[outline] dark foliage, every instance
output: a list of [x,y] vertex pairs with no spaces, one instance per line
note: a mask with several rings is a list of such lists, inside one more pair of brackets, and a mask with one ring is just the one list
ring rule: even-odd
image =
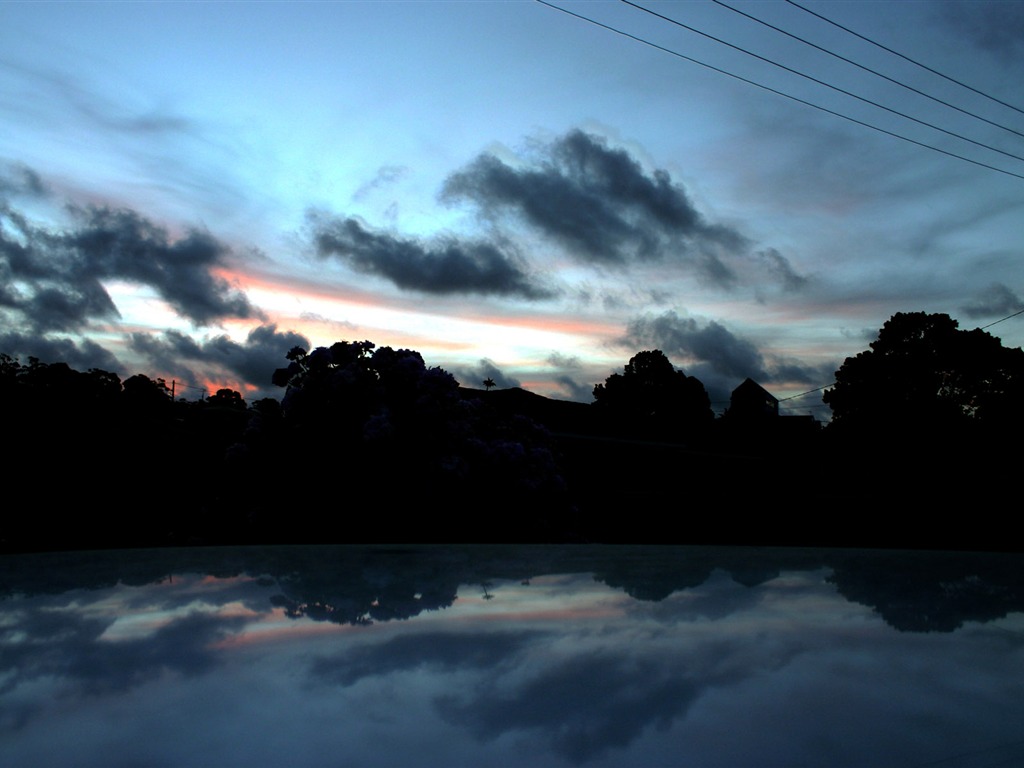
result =
[[[376,347],[370,342],[341,342],[309,352],[297,347],[288,353],[289,365],[274,372],[273,382],[287,388],[281,403],[281,419],[272,427],[280,432],[270,443],[287,449],[274,451],[272,462],[278,472],[315,478],[316,494],[327,499],[338,498],[338,514],[329,518],[335,540],[494,540],[498,516],[514,515],[500,538],[530,540],[561,537],[571,509],[551,441],[543,429],[525,417],[504,415],[480,401],[462,399],[457,381],[446,370],[426,366],[419,352]],[[344,496],[344,487],[358,489],[357,498]],[[246,438],[267,440],[260,430]]]
[[613,374],[594,388],[595,409],[606,417],[616,428],[639,436],[666,439],[683,439],[707,428],[713,420],[709,397],[701,381],[676,369],[661,350],[641,351],[629,360],[622,374]]
[[998,339],[981,330],[963,331],[948,314],[896,313],[881,329],[877,340],[870,344],[871,349],[847,359],[836,373],[836,385],[824,393],[823,400],[833,408],[833,427],[838,430],[898,432],[929,439],[937,435],[962,435],[979,431],[1007,433],[1019,429],[1024,420],[1024,350],[1003,347]]
[[[285,390],[282,400],[264,399],[247,406],[240,393],[225,388],[201,402],[172,401],[166,381],[136,375],[124,380],[104,370],[76,371],[65,364],[0,356],[0,415],[4,417],[9,482],[0,521],[0,550],[239,543],[605,541],[1021,549],[1003,514],[1022,456],[1013,439],[1024,424],[1024,354],[981,331],[961,332],[946,315],[894,315],[869,350],[845,362],[825,399],[835,409],[835,422],[822,432],[777,413],[715,421],[701,382],[676,369],[660,350],[641,352],[594,390],[593,405],[555,401],[513,387],[490,392],[460,388],[449,372],[426,365],[418,352],[345,341],[310,351],[294,346],[272,380]],[[666,513],[678,499],[705,499],[729,513]],[[974,510],[971,527],[955,514],[917,514],[923,509],[939,512]]]

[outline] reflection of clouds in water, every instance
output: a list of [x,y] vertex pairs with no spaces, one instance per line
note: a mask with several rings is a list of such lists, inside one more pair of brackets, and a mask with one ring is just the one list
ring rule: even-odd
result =
[[[898,634],[868,607],[845,602],[819,565],[817,571],[759,570],[738,580],[732,568],[713,570],[696,586],[672,589],[665,600],[634,600],[588,574],[533,577],[527,580],[466,580],[450,608],[362,628],[285,617],[269,600],[282,587],[272,580],[178,578],[138,589],[122,587],[0,600],[0,748],[6,765],[36,767],[44,754],[52,765],[288,765],[311,766],[423,764],[537,766],[676,765],[916,765],[1002,741],[1018,732],[1024,691],[1024,618],[1019,614],[992,624],[969,624],[958,633]],[[614,572],[623,584],[642,583],[621,568]],[[134,616],[142,632],[124,632],[125,618]],[[662,579],[669,586],[688,582],[686,573]],[[325,593],[350,594],[332,581]],[[647,593],[659,584],[644,576]]]
[[465,633],[429,631],[394,637],[383,642],[361,644],[340,655],[319,657],[314,662],[310,671],[315,678],[324,682],[349,686],[365,678],[424,668],[439,672],[492,669],[516,663],[521,653],[540,633],[519,631],[507,632]]
[[[762,672],[782,668],[799,650],[786,642],[764,644],[763,653],[749,647],[748,638],[770,630],[772,619],[758,629],[755,613],[772,586],[751,590],[720,574],[698,589],[678,593],[663,603],[638,603],[591,579],[574,581],[585,590],[582,603],[593,608],[611,603],[619,609],[613,614],[567,608],[557,601],[551,601],[546,625],[538,621],[531,632],[505,632],[473,620],[484,610],[514,621],[524,615],[536,620],[545,614],[537,609],[546,599],[526,596],[535,585],[541,588],[546,580],[536,579],[528,586],[509,584],[494,588],[495,601],[462,611],[457,632],[417,632],[377,645],[366,645],[329,657],[320,657],[310,670],[319,681],[348,686],[377,677],[401,686],[394,676],[432,674],[450,679],[457,675],[464,683],[456,688],[440,685],[431,700],[444,721],[469,732],[479,742],[492,744],[510,736],[534,742],[572,762],[583,763],[632,744],[649,730],[663,732],[685,716],[690,706],[710,689],[734,684]],[[835,596],[817,575],[801,588]],[[681,637],[677,622],[697,619],[705,626]],[[559,578],[552,585],[561,595],[573,580]],[[737,631],[726,631],[723,641],[722,625],[731,621],[738,624]],[[575,613],[575,621],[566,622],[566,613]],[[792,595],[792,583],[780,585]]]
[[[841,601],[822,571],[785,575],[747,588],[720,571],[699,587],[678,592],[660,603],[623,601],[627,608],[613,618],[562,623],[560,610],[548,613],[549,624],[531,624],[533,632],[509,632],[468,618],[480,615],[467,610],[454,631],[412,632],[381,646],[367,646],[316,660],[310,672],[321,680],[365,692],[381,686],[402,689],[409,680],[428,695],[434,711],[448,724],[469,733],[483,748],[518,743],[532,753],[551,753],[578,764],[637,754],[663,755],[665,740],[681,740],[706,756],[731,756],[713,764],[758,764],[759,751],[748,746],[761,738],[771,745],[783,726],[796,734],[773,745],[781,765],[794,758],[793,746],[802,738],[821,738],[816,728],[808,735],[804,723],[834,722],[839,737],[820,745],[797,745],[812,755],[829,745],[837,756],[857,745],[852,754],[884,758],[884,751],[859,744],[864,727],[881,731],[879,741],[894,749],[900,738],[878,713],[891,710],[895,719],[924,708],[939,722],[959,719],[955,696],[918,694],[930,687],[956,689],[949,674],[938,684],[929,678],[948,666],[947,647],[940,641],[919,660],[920,670],[896,676],[902,681],[890,691],[887,667],[913,657],[921,643],[902,646],[870,610]],[[693,731],[710,709],[734,730],[738,720],[745,722],[743,738],[729,737],[716,727],[725,744],[713,744]],[[495,601],[479,608],[499,614],[503,598],[513,622],[524,601],[516,584],[494,588]],[[583,603],[600,604],[601,596],[589,591]],[[774,696],[781,680],[791,695]],[[601,586],[612,601],[623,598]]]
[[132,590],[119,590],[113,597],[121,603],[124,610],[152,610],[155,606],[168,612],[198,605],[221,606],[230,603],[238,603],[253,612],[267,611],[267,590],[273,586],[273,581],[251,576],[214,577],[195,574],[184,574],[171,577],[157,584],[147,585],[144,589]]
[[91,618],[70,612],[26,611],[15,625],[7,629],[7,637],[0,651],[0,668],[6,677],[2,694],[30,681],[45,678],[56,682],[65,688],[92,694],[121,691],[169,671],[189,676],[206,672],[218,662],[211,645],[226,635],[240,630],[247,619],[240,616],[224,616],[203,612],[192,612],[164,624],[145,636],[113,641],[101,639],[114,620]]
[[436,701],[438,710],[449,723],[468,728],[481,741],[492,741],[509,732],[531,732],[538,735],[553,751],[575,763],[580,763],[614,748],[627,746],[651,725],[664,729],[677,717],[682,715],[699,692],[699,687],[684,675],[666,674],[665,667],[653,660],[632,658],[627,655],[609,653],[601,655],[584,654],[542,668],[524,680],[510,681],[498,671],[490,673],[466,694],[441,694]]
[[751,613],[763,617],[776,612],[785,614],[789,621],[793,612],[808,619],[812,616],[824,621],[834,616],[836,609],[836,590],[826,579],[828,571],[824,570],[787,574],[762,583],[746,586],[739,584],[732,575],[716,569],[704,583],[697,587],[676,592],[664,600],[654,604],[637,604],[632,607],[632,613],[643,612],[647,615],[666,621],[723,620],[734,614]]
[[[137,587],[117,586],[52,595],[43,595],[0,602],[0,733],[23,729],[35,719],[52,714],[57,701],[76,701],[79,696],[119,697],[140,686],[163,679],[167,676],[192,678],[212,672],[224,659],[218,648],[223,640],[239,633],[256,615],[249,606],[259,604],[250,579],[211,581],[198,576],[185,576]],[[264,610],[267,606],[265,588],[260,588]]]

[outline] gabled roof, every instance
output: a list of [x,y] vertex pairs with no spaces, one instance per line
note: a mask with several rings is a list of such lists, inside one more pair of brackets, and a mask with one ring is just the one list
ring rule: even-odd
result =
[[751,398],[756,397],[765,399],[775,404],[779,400],[752,379],[748,377],[739,385],[733,391],[731,396],[734,400],[738,395],[742,398]]

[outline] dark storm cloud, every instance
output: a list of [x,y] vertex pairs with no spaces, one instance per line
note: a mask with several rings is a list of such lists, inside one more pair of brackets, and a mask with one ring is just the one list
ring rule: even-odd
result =
[[485,295],[516,296],[533,300],[553,297],[554,293],[536,282],[525,270],[522,261],[510,245],[460,240],[454,237],[441,237],[428,244],[414,239],[405,239],[392,234],[372,232],[356,219],[349,217],[334,218],[312,215],[311,220],[317,252],[320,257],[336,257],[360,271],[386,278],[400,288],[435,294],[471,293]]
[[748,242],[736,229],[707,222],[683,190],[664,169],[648,174],[637,160],[625,150],[610,148],[604,139],[576,130],[544,147],[541,158],[532,166],[514,168],[492,154],[483,154],[464,169],[447,178],[441,196],[444,201],[470,200],[492,217],[505,213],[515,213],[539,232],[561,243],[575,259],[603,265],[624,266],[632,262],[677,260],[691,264],[702,278],[721,287],[732,284],[737,277],[720,256],[747,250]]
[[753,342],[737,336],[715,320],[701,323],[694,319],[681,317],[672,310],[657,316],[643,316],[630,321],[621,343],[634,350],[659,348],[670,358],[686,358],[691,361],[685,367],[685,372],[698,378],[704,384],[713,404],[721,408],[728,404],[732,390],[748,376],[763,385],[774,382],[799,383],[817,387],[830,384],[834,380],[835,363],[808,366],[797,360],[763,354]]
[[207,324],[226,317],[250,318],[260,315],[243,295],[222,279],[213,275],[211,270],[225,265],[228,248],[208,234],[197,230],[190,230],[185,237],[172,241],[166,231],[132,211],[91,208],[81,214],[82,226],[68,237],[69,244],[84,260],[83,273],[95,277],[116,277],[152,286],[183,316],[199,324]]
[[87,339],[76,342],[72,339],[44,337],[34,333],[26,334],[11,331],[0,334],[0,352],[19,358],[24,364],[29,357],[35,357],[44,362],[65,362],[73,368],[83,371],[96,368],[119,373],[123,371],[123,366],[113,354],[95,342]]
[[656,317],[639,317],[628,323],[625,340],[631,346],[660,349],[670,357],[685,357],[706,363],[718,373],[735,378],[740,381],[747,377],[762,381],[769,379],[763,356],[754,344],[733,334],[722,325],[712,320],[701,326],[695,319],[679,317],[673,310]]
[[[132,334],[130,341],[132,349],[148,358],[156,367],[171,371],[182,371],[182,364],[195,363],[205,366],[212,365],[237,377],[243,382],[262,388],[269,387],[274,370],[285,365],[287,352],[296,345],[310,350],[310,341],[305,337],[292,331],[278,332],[276,325],[268,324],[252,329],[243,343],[239,343],[224,335],[219,335],[203,342],[197,342],[187,335],[176,331],[167,331],[160,338],[140,333]],[[194,379],[194,373],[188,371]]]
[[1008,287],[1001,283],[992,283],[986,290],[974,297],[970,303],[961,307],[961,311],[970,318],[976,318],[1011,314],[1024,309],[1024,301]]
[[227,265],[228,248],[207,234],[193,229],[180,239],[172,240],[166,231],[133,211],[96,208],[75,211],[76,219],[72,228],[60,232],[35,224],[6,204],[0,207],[0,305],[8,310],[7,322],[43,333],[55,330],[69,331],[84,328],[90,321],[117,318],[119,313],[101,281],[105,279],[119,279],[152,287],[181,315],[200,325],[231,317],[249,318],[261,316],[243,294],[212,272]]

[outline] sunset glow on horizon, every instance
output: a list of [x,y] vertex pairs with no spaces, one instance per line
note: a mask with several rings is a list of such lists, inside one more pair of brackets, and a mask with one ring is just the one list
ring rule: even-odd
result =
[[[269,382],[290,347],[367,339],[379,346],[414,349],[467,385],[525,386],[548,396],[589,401],[592,389],[642,349],[660,349],[720,403],[748,376],[781,398],[829,385],[842,360],[863,350],[894,312],[945,312],[971,330],[1024,310],[1020,230],[1024,205],[1024,105],[1015,104],[1024,72],[1024,4],[984,2],[914,3],[672,3],[646,9],[625,3],[454,2],[320,3],[7,3],[0,6],[0,88],[3,92],[0,170],[1,353],[181,381],[196,391],[227,385],[251,398],[284,394]],[[1024,342],[1019,316],[991,329],[1010,347]],[[792,411],[828,418],[818,393],[787,403]],[[966,89],[907,60],[971,85]]]

